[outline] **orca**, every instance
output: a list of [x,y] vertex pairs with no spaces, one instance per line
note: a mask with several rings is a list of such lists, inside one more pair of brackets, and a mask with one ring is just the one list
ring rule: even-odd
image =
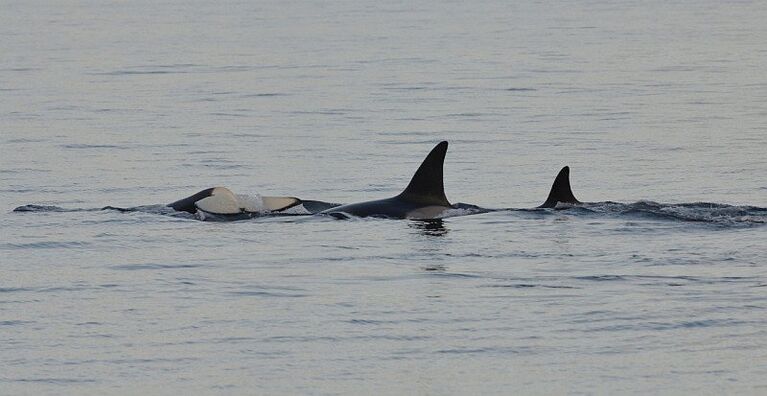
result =
[[[233,221],[263,216],[298,215],[324,215],[344,219],[354,216],[396,219],[429,220],[441,219],[449,216],[475,214],[515,209],[489,209],[470,204],[461,203],[451,204],[444,193],[443,174],[444,161],[448,147],[448,141],[442,141],[434,147],[423,161],[402,193],[391,198],[348,204],[343,204],[312,200],[306,200],[291,196],[268,196],[235,194],[225,187],[214,187],[202,190],[190,196],[165,205],[177,212],[186,212],[197,216],[202,220]],[[553,183],[546,201],[533,209],[561,208],[581,203],[572,192],[569,179],[569,167],[565,166],[560,170]],[[108,206],[101,209],[112,209],[122,211],[136,211],[143,207],[123,208]]]
[[418,220],[443,218],[446,211],[452,209],[468,209],[479,208],[473,205],[461,204],[451,205],[445,195],[443,183],[443,165],[448,146],[448,141],[442,141],[432,149],[415,173],[410,182],[403,192],[396,196],[384,199],[349,204],[338,206],[319,212],[320,215],[327,215],[342,219],[350,216],[398,219],[414,219]]
[[294,197],[262,196],[257,195],[249,196],[235,194],[225,187],[213,187],[201,191],[190,196],[166,205],[176,211],[197,214],[204,220],[232,220],[245,219],[268,214],[273,215],[277,214],[288,215],[311,215],[339,205],[327,202],[311,200],[304,200]]
[[571,189],[569,177],[569,166],[565,166],[560,170],[553,183],[549,194],[545,202],[536,208],[556,208],[560,204],[572,205],[582,203],[576,199]]

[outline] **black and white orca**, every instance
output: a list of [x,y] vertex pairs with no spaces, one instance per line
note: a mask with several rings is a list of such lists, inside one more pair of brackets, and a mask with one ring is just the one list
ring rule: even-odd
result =
[[[449,142],[443,141],[434,147],[421,164],[404,191],[398,195],[390,198],[342,205],[335,203],[313,200],[305,200],[295,197],[263,196],[250,196],[235,194],[225,187],[208,188],[186,198],[174,202],[166,205],[172,209],[198,215],[203,220],[236,220],[268,215],[326,215],[338,218],[361,217],[426,220],[443,218],[453,214],[475,214],[496,211],[500,209],[487,209],[474,205],[461,203],[451,204],[444,193],[443,172],[444,162]],[[545,202],[536,208],[561,208],[580,203],[572,193],[569,178],[569,167],[565,166],[557,175]]]
[[202,220],[230,220],[245,219],[265,215],[308,215],[315,214],[338,205],[333,203],[311,200],[304,200],[294,197],[260,196],[256,195],[250,196],[235,194],[225,187],[213,187],[201,191],[193,195],[166,205],[174,210],[197,214]]
[[347,218],[351,216],[362,217],[371,217],[397,219],[415,219],[420,220],[444,218],[451,209],[463,209],[470,210],[474,213],[478,213],[483,210],[475,205],[463,204],[451,205],[444,192],[443,177],[443,165],[449,142],[442,141],[433,148],[422,163],[403,192],[394,197],[383,199],[349,204],[338,206],[319,212],[320,215],[328,215],[338,218]]

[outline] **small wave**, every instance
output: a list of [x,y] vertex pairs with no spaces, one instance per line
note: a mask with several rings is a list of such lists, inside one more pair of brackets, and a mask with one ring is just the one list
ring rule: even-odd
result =
[[648,275],[610,274],[604,274],[602,275],[595,275],[575,276],[571,278],[579,281],[602,282],[632,282],[647,285],[655,285],[657,284],[671,286],[683,286],[689,284],[708,284],[731,283],[737,283],[748,284],[758,282],[758,278],[748,277],[727,276],[721,277],[701,277],[681,275],[677,276]]
[[504,284],[486,285],[481,287],[494,288],[514,288],[523,289],[532,288],[555,289],[579,289],[578,287],[561,285],[547,285],[543,284],[521,283],[516,283],[514,284]]
[[242,98],[251,98],[270,97],[286,96],[289,94],[277,92],[271,92],[269,93],[258,93],[241,95]]
[[592,276],[579,276],[574,278],[580,280],[593,281],[623,281],[627,279],[623,276],[619,275],[596,275]]
[[81,241],[47,241],[43,242],[23,243],[8,243],[0,245],[4,248],[17,249],[63,249],[72,248],[77,249],[89,246],[89,243]]
[[671,204],[659,203],[651,201],[639,201],[634,203],[626,204],[607,201],[607,202],[586,203],[565,209],[569,214],[601,213],[638,218],[676,221],[709,223],[724,226],[749,226],[767,224],[767,208],[752,206],[738,206],[719,203],[699,202]]
[[452,354],[463,355],[470,354],[468,355],[483,354],[501,354],[505,355],[510,354],[526,354],[535,352],[535,348],[529,347],[481,347],[477,348],[465,347],[456,347],[458,348],[441,349],[434,351],[438,354]]
[[240,296],[263,297],[286,297],[297,298],[305,297],[309,296],[305,294],[287,293],[279,293],[263,291],[235,291],[230,293],[233,295]]
[[53,377],[48,377],[44,378],[25,378],[15,379],[12,381],[21,382],[53,384],[68,384],[91,383],[95,383],[97,380],[93,379],[65,378]]
[[618,331],[630,331],[645,330],[662,331],[684,329],[723,327],[739,326],[751,324],[751,322],[731,319],[707,319],[703,320],[686,321],[674,322],[657,322],[653,321],[647,322],[641,322],[612,325],[590,329],[587,331],[607,331],[611,332]]
[[124,265],[111,266],[112,269],[133,271],[134,270],[147,270],[170,269],[184,269],[201,267],[201,264],[128,264]]
[[482,276],[473,274],[466,273],[450,272],[434,271],[430,271],[422,275],[426,276],[435,277],[452,278],[467,279],[482,278]]
[[45,139],[25,138],[17,138],[15,139],[11,139],[4,141],[7,143],[39,143],[47,141]]
[[72,149],[124,149],[127,148],[123,146],[104,144],[100,145],[94,144],[65,144],[60,146],[63,148]]
[[0,326],[14,326],[26,324],[30,323],[34,323],[35,322],[20,320],[3,320],[5,321],[0,321]]
[[0,287],[0,293],[16,292],[25,291],[29,291],[33,289],[25,288],[20,288],[10,287],[6,288]]
[[27,204],[29,205],[24,205],[14,208],[12,212],[67,212],[80,211],[83,209],[68,209],[56,206],[50,205],[45,205]]
[[126,213],[135,212],[160,215],[166,216],[199,220],[200,218],[193,214],[185,212],[179,212],[163,204],[147,205],[126,208],[111,206],[107,206],[96,208],[65,208],[53,205],[26,204],[15,208],[11,212],[24,213],[30,212],[45,213],[61,213],[84,212],[113,211]]

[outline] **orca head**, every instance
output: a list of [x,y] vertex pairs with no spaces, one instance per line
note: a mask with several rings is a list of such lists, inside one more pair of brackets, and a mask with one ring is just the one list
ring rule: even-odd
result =
[[580,203],[573,194],[571,189],[569,177],[569,166],[565,166],[560,171],[556,177],[546,201],[537,208],[555,208],[558,203],[562,203],[575,204]]

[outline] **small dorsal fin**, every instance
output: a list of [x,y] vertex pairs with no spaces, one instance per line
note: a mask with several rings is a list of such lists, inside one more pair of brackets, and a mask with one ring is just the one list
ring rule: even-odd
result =
[[443,181],[443,165],[448,146],[448,141],[442,141],[434,147],[422,163],[412,178],[408,186],[398,197],[406,200],[423,204],[451,206],[445,195]]
[[194,214],[197,210],[195,203],[200,200],[211,196],[215,188],[208,188],[188,197],[174,202],[167,205],[177,211],[183,211]]
[[559,202],[566,203],[580,203],[574,196],[571,189],[569,178],[569,166],[564,166],[555,179],[547,199],[543,204],[537,208],[554,208]]

